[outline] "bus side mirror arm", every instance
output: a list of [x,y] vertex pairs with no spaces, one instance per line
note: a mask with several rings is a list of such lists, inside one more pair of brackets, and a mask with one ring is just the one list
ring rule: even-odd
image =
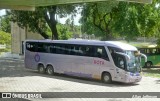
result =
[[140,53],[143,58],[144,56],[145,62],[147,62],[147,56],[144,54]]

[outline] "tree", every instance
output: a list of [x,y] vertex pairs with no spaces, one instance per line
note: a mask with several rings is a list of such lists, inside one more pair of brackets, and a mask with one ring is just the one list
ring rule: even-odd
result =
[[52,33],[52,39],[58,39],[58,34],[56,26],[57,25],[56,16],[59,15],[61,16],[59,17],[64,17],[71,13],[76,13],[75,5],[63,5],[59,6],[55,6],[41,7],[37,7],[35,11],[34,12],[28,11],[18,11],[12,10],[10,12],[9,10],[7,14],[11,15],[11,21],[16,22],[17,22],[18,25],[23,28],[26,27],[28,27],[31,31],[36,32],[37,32],[42,35],[46,40],[47,38],[48,40],[49,36],[46,32],[47,32],[47,28],[50,28]]
[[5,31],[0,31],[0,44],[5,44],[10,45],[11,43],[11,34],[9,33],[3,32]]
[[[96,33],[94,32],[101,34],[99,35],[105,37],[103,38],[109,40],[113,39],[113,34],[111,29],[112,19],[113,21],[112,14],[114,11],[114,9],[112,9],[118,5],[118,2],[114,0],[112,1],[108,1],[100,3],[85,4],[83,8],[82,14],[83,16],[81,20],[82,26],[82,31],[85,32],[90,32],[91,34]],[[97,29],[98,27],[98,31]]]
[[11,27],[10,23],[9,16],[3,15],[4,16],[0,16],[0,30],[5,32],[10,33],[11,31]]
[[[160,19],[160,12],[159,7],[155,7],[160,4],[159,3],[160,1],[158,0],[154,0],[152,4],[145,4],[131,3],[125,2],[109,1],[101,3],[84,4],[83,11],[82,13],[83,17],[81,20],[83,32],[90,32],[94,33],[100,32],[98,34],[108,40],[112,39],[116,36],[126,37],[127,40],[131,40],[139,36],[151,36],[155,35],[158,31]],[[104,34],[105,32],[105,36]]]
[[59,34],[59,39],[66,40],[72,37],[73,33],[73,32],[69,30],[71,29],[70,26],[62,25],[63,24],[58,24],[57,27]]
[[134,39],[136,37],[140,36],[149,37],[154,36],[157,32],[158,26],[157,25],[159,21],[160,23],[160,14],[158,8],[156,6],[159,2],[156,0],[154,0],[152,4],[145,5],[145,4],[128,3],[124,2],[120,2],[117,8],[118,11],[113,15],[115,15],[113,19],[114,19],[114,31],[118,33],[122,36],[125,36],[128,41]]

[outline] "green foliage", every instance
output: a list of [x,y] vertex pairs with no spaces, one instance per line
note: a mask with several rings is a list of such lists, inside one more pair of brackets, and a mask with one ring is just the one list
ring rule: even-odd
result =
[[35,8],[37,9],[33,12],[29,11],[17,11],[15,10],[7,11],[7,15],[11,16],[11,19],[10,20],[17,23],[21,28],[28,28],[28,30],[33,32],[37,32],[41,34],[41,33],[45,33],[46,34],[41,36],[45,37],[43,38],[48,38],[48,35],[44,32],[46,32],[47,29],[46,22],[43,15],[44,15],[44,9],[40,7],[39,8]]
[[159,23],[159,16],[160,16],[158,12],[159,12],[157,8],[155,7],[157,2],[153,2],[153,3],[148,5],[140,4],[130,3],[120,2],[118,7],[118,11],[119,12],[115,13],[114,20],[114,30],[123,36],[125,36],[127,40],[131,40],[135,38],[135,37],[142,36],[149,37],[155,35],[157,27],[156,22],[158,21]]
[[124,37],[129,41],[135,39],[136,37],[143,36],[148,37],[155,36],[159,36],[160,28],[159,29],[160,23],[160,5],[160,0],[154,0],[152,4],[145,4],[133,3],[123,2],[109,1],[101,3],[87,4],[84,5],[82,14],[83,16],[83,18],[81,20],[83,31],[84,32],[99,33],[96,35],[98,35],[104,38],[105,39],[110,39],[116,37]]
[[101,36],[103,40],[109,40],[113,38],[114,37],[114,33],[113,35],[111,28],[112,29],[111,25],[112,23],[112,16],[113,8],[117,6],[118,4],[118,2],[114,0],[112,1],[108,1],[104,2],[96,3],[85,4],[83,8],[82,14],[83,16],[81,20],[82,25],[82,29],[83,33],[88,32],[86,33],[90,32],[88,33],[93,34],[96,36]]
[[4,44],[9,45],[11,44],[11,34],[9,33],[3,32],[5,31],[0,31],[0,44]]
[[72,32],[68,29],[70,29],[70,27],[65,25],[59,24],[58,23],[57,27],[59,35],[59,39],[64,40],[66,40],[72,37],[73,32]]
[[[26,27],[31,31],[36,32],[40,34],[45,38],[46,38],[46,39],[51,37],[52,36],[52,38],[57,39],[58,39],[58,34],[56,26],[57,25],[56,16],[59,15],[61,17],[65,17],[69,14],[73,13],[73,14],[77,12],[75,8],[77,6],[75,5],[61,5],[57,6],[53,5],[55,6],[39,7],[38,6],[34,12],[28,11],[14,11],[16,10],[8,11],[8,13],[6,14],[11,15],[11,20],[15,22],[17,22],[18,25],[23,28]],[[50,35],[51,34],[46,32],[51,31],[52,35]],[[47,29],[49,28],[50,30]]]
[[10,19],[9,21],[10,16],[9,16],[3,15],[5,16],[0,16],[0,30],[8,33],[11,33],[11,28]]
[[[71,24],[71,23],[62,24],[58,23],[56,27],[57,27],[58,32],[58,36],[59,38],[58,39],[62,40],[66,40],[71,38],[74,36],[72,35],[76,33],[77,34],[81,34],[79,33],[80,29],[80,26],[76,26],[72,27]],[[48,27],[47,32],[47,33],[49,36],[50,38],[52,35],[52,33],[50,29]]]

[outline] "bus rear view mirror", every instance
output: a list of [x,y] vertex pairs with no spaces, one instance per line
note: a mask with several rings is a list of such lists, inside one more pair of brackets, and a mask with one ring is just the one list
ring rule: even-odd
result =
[[145,62],[147,62],[147,56],[144,54],[140,53],[140,54],[143,58],[144,56]]

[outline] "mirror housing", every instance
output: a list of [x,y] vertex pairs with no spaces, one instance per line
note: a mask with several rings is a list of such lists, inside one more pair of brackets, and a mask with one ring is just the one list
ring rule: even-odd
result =
[[147,61],[147,56],[144,54],[140,53],[140,56],[144,57],[145,61],[146,63]]

